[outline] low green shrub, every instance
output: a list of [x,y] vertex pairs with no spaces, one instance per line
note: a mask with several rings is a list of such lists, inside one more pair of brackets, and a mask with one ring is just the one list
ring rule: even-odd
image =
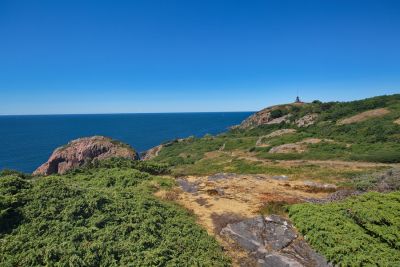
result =
[[15,176],[3,177],[0,181],[0,266],[229,266],[230,262],[216,241],[195,223],[195,219],[185,210],[175,204],[162,201],[153,196],[152,187],[148,186],[151,181],[158,182],[161,178],[154,179],[150,174],[126,167],[112,167],[103,162],[104,166],[85,168],[63,175],[50,176],[28,181]]
[[387,194],[372,192],[355,197],[350,198],[344,201],[325,204],[298,204],[289,207],[289,216],[308,242],[319,252],[323,254],[329,261],[338,266],[400,266],[400,220],[398,219],[400,215],[400,192],[395,192]]
[[80,168],[70,171],[73,173],[78,173],[83,171],[86,169],[103,168],[107,168],[134,169],[151,174],[155,175],[166,174],[170,173],[170,168],[168,164],[164,163],[160,163],[152,161],[148,161],[132,160],[124,158],[112,158],[104,160],[98,160],[96,159],[92,161],[87,163]]
[[0,170],[0,178],[2,177],[11,175],[19,177],[25,179],[29,179],[33,176],[30,174],[29,174],[21,172],[14,170],[6,169],[2,169],[4,170]]
[[260,208],[259,212],[263,215],[269,215],[273,214],[282,215],[286,215],[288,210],[287,208],[288,204],[287,202],[281,201],[272,201],[265,204]]

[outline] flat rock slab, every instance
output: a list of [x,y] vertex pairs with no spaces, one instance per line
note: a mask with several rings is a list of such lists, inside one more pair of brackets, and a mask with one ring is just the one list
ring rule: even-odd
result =
[[268,246],[272,248],[272,250],[279,250],[283,248],[288,246],[293,240],[297,238],[297,235],[294,229],[287,221],[276,215],[272,215],[265,218],[265,231],[264,235],[265,241],[265,246]]
[[262,215],[235,223],[229,224],[221,230],[221,236],[228,237],[245,250],[258,261],[258,266],[288,267],[311,266],[330,266],[322,256],[313,251],[309,245],[304,240],[299,238],[293,226],[285,219],[276,215],[271,215],[264,218]]
[[270,266],[277,267],[302,267],[303,265],[296,261],[283,255],[272,253],[273,254],[269,254],[263,259],[259,259],[258,262],[259,266],[266,267],[272,267]]
[[234,240],[243,248],[247,250],[252,252],[256,252],[259,250],[263,251],[264,249],[265,222],[263,216],[259,216],[254,218],[245,220],[237,223],[229,224],[221,230],[221,235],[225,235],[228,236]]
[[183,190],[188,193],[196,193],[198,192],[198,188],[197,184],[193,183],[190,182],[184,179],[176,179],[177,183],[179,184],[182,189]]
[[219,173],[212,175],[208,176],[208,180],[211,181],[216,181],[224,179],[228,179],[237,178],[238,176],[237,174],[233,173]]

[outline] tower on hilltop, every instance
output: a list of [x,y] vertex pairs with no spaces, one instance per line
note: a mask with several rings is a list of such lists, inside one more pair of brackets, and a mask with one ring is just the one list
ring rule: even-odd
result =
[[294,103],[304,103],[300,100],[299,93],[299,89],[297,89],[296,99]]

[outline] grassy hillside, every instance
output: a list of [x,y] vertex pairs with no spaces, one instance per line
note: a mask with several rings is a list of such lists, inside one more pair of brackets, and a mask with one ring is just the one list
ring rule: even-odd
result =
[[157,188],[172,186],[173,180],[156,177],[137,169],[158,173],[165,168],[159,165],[117,160],[111,160],[69,173],[70,174],[34,178],[24,177],[12,172],[3,172],[0,178],[0,266],[36,266],[41,265],[56,266],[227,266],[230,262],[224,255],[217,242],[195,223],[194,218],[186,211],[175,204],[159,200],[152,195]]
[[[190,138],[170,143],[163,147],[154,161],[171,164],[174,175],[205,175],[220,172],[229,172],[247,174],[288,175],[290,180],[316,180],[365,191],[373,189],[378,185],[398,190],[398,177],[394,180],[383,180],[384,176],[374,173],[386,168],[391,164],[400,162],[400,95],[390,95],[349,102],[335,102],[323,103],[317,100],[311,103],[276,106],[259,111],[240,125],[223,134],[198,138]],[[398,191],[390,194],[369,193],[338,202],[327,204],[299,204],[288,207],[290,217],[312,247],[325,256],[330,262],[343,266],[392,266],[400,266],[400,225],[398,219],[400,215],[400,195]],[[272,203],[267,203],[266,207],[271,207]],[[288,202],[282,204],[287,207]]]
[[[249,171],[264,172],[264,167],[256,167],[254,161],[248,162],[249,157],[262,160],[333,160],[359,161],[385,163],[395,163],[400,162],[400,125],[394,122],[400,117],[400,95],[393,95],[389,96],[382,96],[351,102],[332,102],[324,103],[316,101],[302,105],[285,105],[280,108],[275,106],[272,112],[273,118],[290,115],[287,120],[277,124],[260,125],[252,128],[236,128],[216,136],[206,136],[202,138],[189,138],[179,142],[173,142],[162,148],[158,156],[153,160],[173,165],[175,174],[192,174],[209,173],[228,170],[245,173]],[[356,117],[353,123],[342,124],[342,121],[358,114],[376,109],[383,110],[382,115],[360,118]],[[301,147],[303,151],[299,152],[271,153],[271,149],[287,144]],[[298,127],[297,121],[307,115],[315,115],[316,119],[312,125],[305,127]],[[280,129],[293,129],[295,132],[277,136],[270,135]],[[319,139],[317,143],[301,143],[308,139]]]

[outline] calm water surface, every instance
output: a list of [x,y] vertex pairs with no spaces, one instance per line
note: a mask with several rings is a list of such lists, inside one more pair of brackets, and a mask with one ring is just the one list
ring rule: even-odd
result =
[[54,149],[73,139],[86,136],[99,135],[109,136],[129,144],[140,152],[148,149],[165,141],[194,135],[198,137],[208,133],[215,134],[225,131],[228,127],[239,123],[253,112],[217,112],[215,113],[176,113],[142,114],[72,115],[49,115],[27,116],[0,116],[0,169],[9,168],[27,172],[31,172],[48,158]]

